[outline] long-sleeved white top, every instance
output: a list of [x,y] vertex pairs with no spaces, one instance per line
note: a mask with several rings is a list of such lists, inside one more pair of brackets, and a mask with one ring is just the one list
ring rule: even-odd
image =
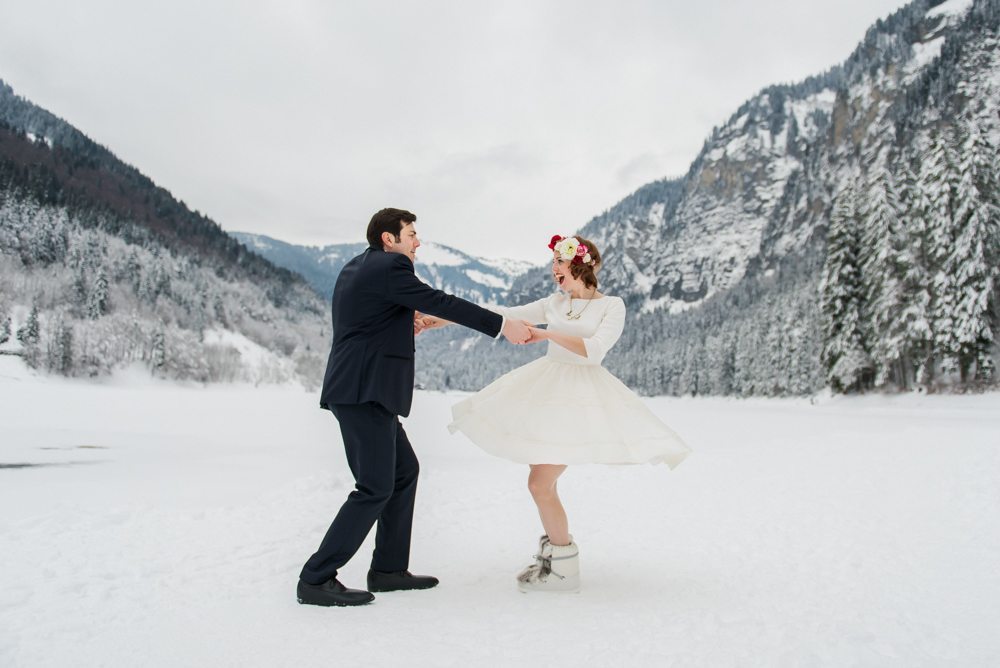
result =
[[[550,330],[582,338],[588,357],[578,355],[549,340],[547,355],[555,360],[578,364],[599,365],[623,332],[626,314],[626,309],[622,298],[605,295],[592,300],[580,299],[571,299],[563,293],[557,293],[529,304],[511,307],[488,306],[508,319],[526,320],[534,324],[546,324]],[[571,319],[569,312],[580,315],[578,319]]]

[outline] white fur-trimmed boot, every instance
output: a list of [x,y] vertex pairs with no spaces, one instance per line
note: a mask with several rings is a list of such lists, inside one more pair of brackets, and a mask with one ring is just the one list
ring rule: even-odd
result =
[[578,592],[580,587],[578,547],[572,540],[568,545],[562,546],[554,545],[544,536],[540,542],[540,550],[536,563],[531,565],[518,575],[518,587],[521,592],[540,591],[567,592]]
[[517,579],[519,582],[529,577],[533,571],[538,571],[543,566],[542,551],[544,547],[549,541],[548,535],[543,534],[539,539],[537,552],[534,556],[535,561],[526,567],[517,575]]

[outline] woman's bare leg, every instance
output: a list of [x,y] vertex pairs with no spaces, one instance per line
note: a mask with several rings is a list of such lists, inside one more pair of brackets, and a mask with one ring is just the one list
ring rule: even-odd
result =
[[552,545],[567,545],[571,542],[568,527],[568,519],[557,493],[557,480],[567,467],[563,465],[538,464],[530,466],[530,472],[528,482],[529,490],[538,508],[541,521]]

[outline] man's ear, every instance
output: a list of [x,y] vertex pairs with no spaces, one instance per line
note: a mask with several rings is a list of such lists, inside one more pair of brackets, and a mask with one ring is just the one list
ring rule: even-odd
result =
[[392,245],[395,241],[395,237],[389,232],[383,232],[381,236],[381,240],[384,248]]

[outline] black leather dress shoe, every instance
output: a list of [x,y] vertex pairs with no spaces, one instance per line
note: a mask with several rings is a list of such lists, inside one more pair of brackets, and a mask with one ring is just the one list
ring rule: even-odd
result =
[[333,578],[320,585],[313,585],[300,579],[297,588],[297,596],[299,604],[307,604],[325,606],[351,606],[367,604],[375,598],[369,591],[350,589],[341,584],[337,579]]
[[431,588],[439,584],[439,580],[432,576],[424,576],[414,575],[407,571],[385,572],[369,570],[367,577],[368,590],[375,592],[382,592],[425,589]]

